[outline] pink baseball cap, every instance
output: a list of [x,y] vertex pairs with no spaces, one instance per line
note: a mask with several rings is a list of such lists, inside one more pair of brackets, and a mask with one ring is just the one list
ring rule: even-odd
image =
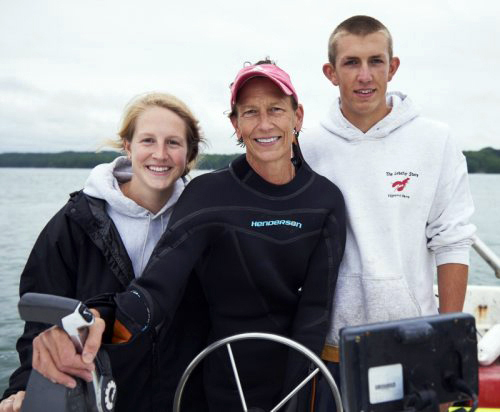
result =
[[275,83],[286,95],[293,96],[298,103],[298,96],[291,82],[291,80],[288,74],[276,65],[272,64],[260,64],[256,65],[246,66],[240,70],[231,86],[231,107],[233,107],[236,100],[237,94],[246,81],[255,77],[264,77],[269,79]]

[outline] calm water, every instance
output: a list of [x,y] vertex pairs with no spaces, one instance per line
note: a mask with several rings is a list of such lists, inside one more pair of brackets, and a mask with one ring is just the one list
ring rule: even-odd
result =
[[[80,189],[89,173],[89,169],[14,169],[0,168],[0,183],[3,189],[3,195],[0,199],[0,311],[2,315],[0,322],[0,390],[2,394],[7,385],[8,377],[18,363],[15,343],[23,328],[17,312],[19,275],[38,234],[50,218],[63,206],[71,192]],[[470,175],[471,188],[476,206],[474,222],[478,228],[478,236],[500,256],[500,214],[498,210],[500,203],[500,175]],[[496,279],[491,269],[471,250],[471,272],[469,284],[500,285],[500,280]]]

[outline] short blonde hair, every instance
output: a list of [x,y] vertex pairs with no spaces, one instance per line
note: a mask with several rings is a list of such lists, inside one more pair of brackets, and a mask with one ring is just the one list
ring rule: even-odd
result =
[[118,149],[125,150],[125,142],[131,142],[134,134],[138,117],[149,107],[159,107],[167,109],[178,115],[184,122],[186,127],[187,153],[187,164],[183,176],[185,176],[195,165],[200,150],[200,146],[204,141],[203,134],[199,125],[199,122],[185,103],[176,97],[167,93],[151,92],[137,97],[128,103],[124,112],[120,129],[118,133],[119,139],[107,142],[108,145]]
[[329,61],[334,67],[337,55],[337,47],[338,39],[344,34],[350,34],[358,36],[365,36],[373,33],[380,32],[384,33],[386,35],[388,42],[388,48],[389,58],[392,59],[393,55],[393,42],[392,37],[388,29],[379,21],[373,17],[361,15],[357,15],[349,18],[344,21],[337,26],[330,36],[328,43],[328,55]]

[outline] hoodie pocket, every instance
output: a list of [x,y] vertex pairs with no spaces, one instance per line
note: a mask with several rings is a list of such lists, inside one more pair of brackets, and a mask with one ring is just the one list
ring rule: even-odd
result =
[[331,325],[328,342],[338,345],[339,337],[339,330],[343,327],[395,320],[421,316],[421,309],[414,295],[408,286],[405,278],[401,275],[389,275],[365,276],[361,274],[339,274],[336,287]]

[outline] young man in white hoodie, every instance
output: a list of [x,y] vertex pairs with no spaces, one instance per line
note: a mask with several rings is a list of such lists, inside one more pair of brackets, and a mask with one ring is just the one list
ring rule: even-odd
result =
[[[393,56],[391,35],[385,26],[376,19],[366,16],[354,16],[341,23],[333,32],[329,41],[329,62],[323,66],[323,73],[333,85],[339,87],[340,98],[333,103],[326,118],[316,128],[305,131],[301,140],[302,151],[306,160],[314,170],[332,180],[342,190],[346,204],[347,235],[345,252],[338,276],[331,328],[323,354],[325,359],[338,362],[338,331],[344,326],[361,324],[462,310],[467,285],[469,250],[475,229],[468,221],[474,209],[469,189],[465,158],[452,139],[446,125],[422,117],[408,97],[399,92],[387,93],[387,84],[397,72],[400,60]],[[439,310],[432,290],[436,269],[439,294]]]

